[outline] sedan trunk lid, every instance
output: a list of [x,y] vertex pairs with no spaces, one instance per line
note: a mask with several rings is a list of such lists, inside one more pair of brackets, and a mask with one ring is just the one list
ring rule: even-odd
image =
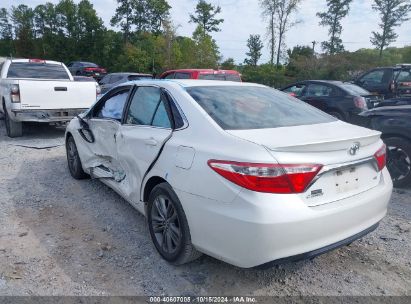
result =
[[324,166],[305,193],[299,194],[302,200],[309,206],[316,206],[337,201],[366,191],[377,186],[381,178],[381,173],[377,167],[374,155],[382,145],[379,132],[337,121],[329,123],[288,127],[270,129],[248,130],[231,130],[226,132],[243,139],[264,146],[279,164],[318,164]]

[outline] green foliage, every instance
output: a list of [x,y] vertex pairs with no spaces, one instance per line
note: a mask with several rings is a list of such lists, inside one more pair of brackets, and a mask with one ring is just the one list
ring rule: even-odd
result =
[[260,0],[260,5],[263,10],[263,17],[270,22],[267,27],[268,35],[270,38],[269,46],[270,46],[271,59],[270,61],[272,65],[274,62],[274,53],[276,56],[276,64],[278,68],[280,65],[280,61],[283,57],[282,51],[285,46],[285,35],[287,31],[300,21],[292,21],[291,15],[297,11],[301,0]]
[[171,7],[166,0],[117,0],[118,6],[113,17],[112,17],[110,22],[112,26],[119,26],[124,35],[124,38],[127,43],[134,29],[137,33],[144,32],[152,32],[159,33],[165,20],[169,18]]
[[193,34],[193,39],[195,43],[194,53],[196,58],[194,67],[199,68],[217,68],[220,57],[218,47],[214,39],[204,31],[202,26],[199,25],[196,30]]
[[200,0],[197,4],[195,14],[190,14],[190,22],[195,23],[202,27],[202,30],[206,33],[216,32],[220,31],[219,25],[224,22],[224,19],[219,19],[215,16],[222,12],[220,6],[213,6],[212,4],[208,3],[204,0]]
[[248,51],[246,54],[249,58],[245,59],[245,64],[250,65],[257,66],[258,62],[262,55],[261,50],[262,50],[264,46],[261,40],[261,39],[260,35],[250,35],[250,36],[247,42]]
[[236,66],[235,62],[233,58],[227,58],[226,60],[221,63],[220,68],[220,69],[227,70],[233,70],[237,67]]
[[277,68],[276,66],[269,64],[263,64],[256,67],[256,66],[247,65],[242,67],[241,70],[242,77],[244,81],[258,83],[277,88],[281,87],[289,82],[285,75],[285,70],[282,68]]
[[394,28],[397,27],[410,18],[406,17],[411,10],[411,4],[409,0],[374,0],[374,4],[372,6],[373,10],[377,11],[380,15],[381,21],[379,25],[381,32],[377,32],[373,31],[370,41],[379,51],[380,58],[384,49],[397,39],[398,35],[395,33]]
[[342,41],[340,37],[342,30],[341,20],[346,17],[349,11],[349,6],[352,0],[327,0],[327,4],[328,10],[325,12],[317,13],[317,15],[321,20],[319,24],[322,26],[326,26],[329,27],[329,32],[330,40],[322,42],[322,48],[329,54],[333,54],[340,53],[344,51],[344,47]]

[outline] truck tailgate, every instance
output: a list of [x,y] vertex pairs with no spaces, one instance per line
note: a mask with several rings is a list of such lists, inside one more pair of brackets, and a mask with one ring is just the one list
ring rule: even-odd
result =
[[21,101],[21,109],[77,109],[88,108],[96,101],[96,84],[92,82],[83,82],[48,80],[39,80],[31,79],[29,80],[19,80],[20,95]]

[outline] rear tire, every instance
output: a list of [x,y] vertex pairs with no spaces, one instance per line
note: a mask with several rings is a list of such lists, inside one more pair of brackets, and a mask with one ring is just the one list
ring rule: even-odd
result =
[[4,107],[4,115],[6,130],[7,136],[11,138],[20,137],[23,135],[23,131],[22,129],[23,125],[22,122],[16,122],[10,119],[10,118],[6,109]]
[[398,137],[385,138],[384,141],[387,146],[387,167],[390,173],[395,187],[402,187],[406,186],[411,185],[411,142],[405,139]]
[[67,139],[66,144],[66,152],[69,170],[72,177],[75,179],[79,180],[88,178],[89,176],[88,174],[84,172],[75,142],[73,137],[71,136],[70,135]]
[[176,265],[181,265],[192,261],[203,255],[195,249],[191,242],[191,237],[187,220],[181,204],[176,194],[168,183],[162,183],[153,188],[150,194],[147,209],[147,218],[150,235],[156,249],[163,258],[170,263]]

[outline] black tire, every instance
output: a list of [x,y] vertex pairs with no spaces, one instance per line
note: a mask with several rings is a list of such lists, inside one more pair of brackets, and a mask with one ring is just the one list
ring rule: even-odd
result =
[[345,119],[343,115],[341,113],[332,111],[333,112],[328,112],[328,114],[342,121],[345,121]]
[[10,119],[10,118],[6,109],[4,107],[4,115],[6,130],[7,136],[11,138],[20,137],[23,135],[23,126],[22,122],[16,122]]
[[66,143],[66,152],[68,165],[70,173],[72,177],[79,180],[88,178],[89,176],[88,174],[84,172],[75,142],[73,137],[72,136],[68,136]]
[[191,242],[191,237],[187,220],[181,204],[176,194],[168,183],[161,183],[152,190],[149,197],[147,209],[147,218],[150,235],[155,247],[159,253],[165,260],[174,265],[181,265],[192,261],[203,255],[195,249]]
[[411,185],[411,142],[405,139],[398,137],[392,137],[388,138],[385,138],[384,141],[387,146],[387,167],[390,173],[395,187],[403,187]]

